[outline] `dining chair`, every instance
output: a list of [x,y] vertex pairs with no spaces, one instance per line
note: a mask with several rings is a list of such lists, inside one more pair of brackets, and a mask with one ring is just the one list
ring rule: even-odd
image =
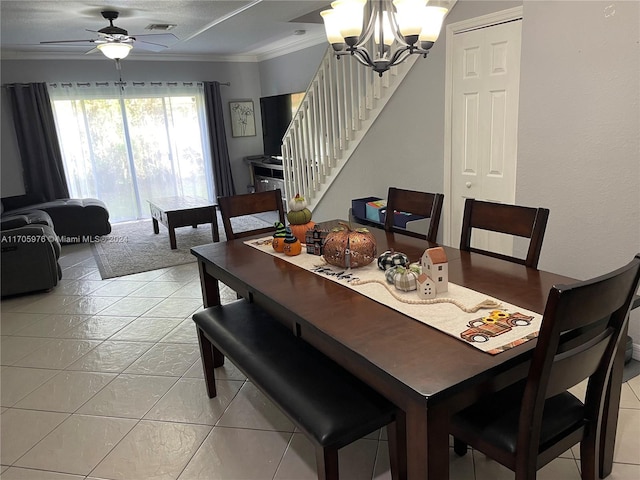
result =
[[[599,473],[599,445],[607,387],[616,353],[622,344],[621,339],[635,293],[640,281],[640,253],[629,264],[606,275],[570,285],[557,285],[550,289],[538,338],[527,377],[514,385],[484,398],[451,418],[450,431],[454,437],[454,450],[459,455],[465,455],[468,444],[515,472],[515,480],[536,479],[536,471],[579,442],[582,480],[595,480]],[[584,403],[566,390],[576,385],[588,378]]]
[[[386,208],[387,210],[384,227],[386,231],[408,235],[413,237],[425,239],[434,243],[436,242],[443,203],[444,195],[439,193],[430,193],[389,187],[388,191]],[[431,219],[430,220],[428,231],[426,235],[421,233],[411,231],[404,228],[397,227],[395,224],[395,212],[405,212]]]
[[[506,260],[533,268],[537,268],[549,213],[547,208],[537,208],[475,200],[471,198],[466,198],[460,243],[460,250],[479,253]],[[485,250],[471,246],[472,229],[478,229],[512,235],[529,239],[529,245],[526,257],[524,259]]]
[[218,207],[221,213],[225,234],[227,239],[234,239],[254,235],[270,233],[275,231],[275,225],[239,231],[234,229],[232,219],[239,217],[267,212],[277,212],[279,221],[285,225],[285,214],[282,196],[280,189],[230,196],[218,197]]

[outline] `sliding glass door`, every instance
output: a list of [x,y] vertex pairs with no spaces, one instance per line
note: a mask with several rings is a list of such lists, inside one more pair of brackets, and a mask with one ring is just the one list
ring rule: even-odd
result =
[[68,86],[50,89],[71,196],[101,198],[109,208],[111,219],[115,222],[149,217],[147,199],[171,196],[197,196],[211,200],[215,198],[205,123],[204,104],[200,87],[152,85],[151,87],[135,86],[124,91],[111,88]]

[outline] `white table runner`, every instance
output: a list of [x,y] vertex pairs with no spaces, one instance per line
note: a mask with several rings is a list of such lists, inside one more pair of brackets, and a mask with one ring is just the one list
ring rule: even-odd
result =
[[375,261],[364,267],[347,270],[326,263],[323,257],[305,253],[295,256],[290,256],[274,251],[271,245],[272,236],[255,240],[247,240],[245,244],[352,289],[378,302],[454,337],[482,351],[492,354],[497,354],[537,337],[541,325],[542,315],[450,282],[446,293],[438,294],[437,298],[450,298],[468,307],[472,307],[488,299],[500,304],[498,308],[482,309],[474,313],[467,313],[452,303],[421,304],[405,303],[420,301],[416,292],[403,292],[390,285],[393,293],[401,299],[396,299],[387,289],[383,271],[378,268]]

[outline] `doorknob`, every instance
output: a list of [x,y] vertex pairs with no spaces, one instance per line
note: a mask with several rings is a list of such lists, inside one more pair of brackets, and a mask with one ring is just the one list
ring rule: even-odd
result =
[[469,182],[465,182],[467,183],[465,184],[467,188],[471,188],[472,184],[472,182],[468,181]]

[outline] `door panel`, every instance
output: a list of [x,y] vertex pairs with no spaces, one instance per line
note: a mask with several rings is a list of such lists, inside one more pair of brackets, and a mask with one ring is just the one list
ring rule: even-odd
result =
[[[459,242],[465,198],[473,198],[514,204],[517,142],[518,94],[519,83],[521,19],[453,35],[452,76],[451,141],[451,164],[450,243],[456,247]],[[500,235],[481,232],[473,236],[472,245],[504,253],[510,253],[513,248],[511,238]]]

